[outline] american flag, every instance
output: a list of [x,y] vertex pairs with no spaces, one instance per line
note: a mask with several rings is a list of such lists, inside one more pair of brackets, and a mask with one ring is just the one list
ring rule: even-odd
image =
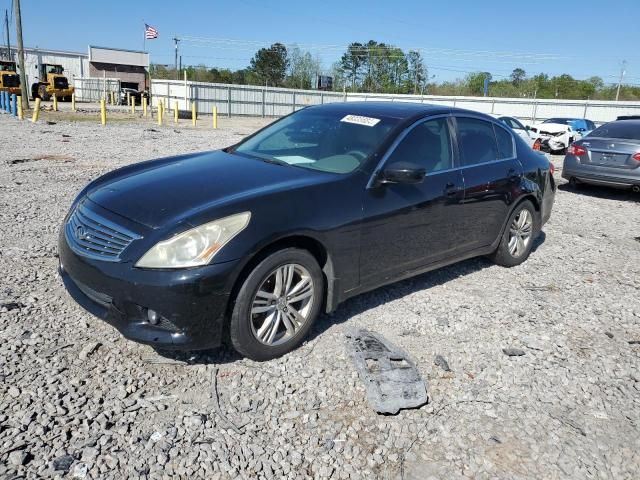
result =
[[158,38],[158,31],[153,26],[146,24],[145,25],[145,39],[154,39]]

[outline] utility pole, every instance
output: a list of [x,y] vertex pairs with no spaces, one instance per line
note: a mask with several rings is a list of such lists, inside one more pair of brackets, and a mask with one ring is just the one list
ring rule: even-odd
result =
[[619,82],[617,88],[616,96],[615,100],[618,101],[621,87],[624,76],[626,73],[625,68],[626,64],[626,60],[623,60],[621,70]]
[[5,24],[6,36],[7,54],[7,58],[10,62],[12,60],[10,42],[10,35],[9,26],[8,15],[8,11],[9,10],[5,9]]
[[28,94],[27,81],[25,67],[24,51],[22,29],[21,11],[20,4],[20,0],[14,0],[16,27],[16,32],[18,52],[18,60],[20,71],[22,106],[23,109],[29,109]]
[[178,61],[178,45],[179,39],[176,37],[173,38],[175,45],[175,56],[174,67],[176,71],[176,80],[179,80]]

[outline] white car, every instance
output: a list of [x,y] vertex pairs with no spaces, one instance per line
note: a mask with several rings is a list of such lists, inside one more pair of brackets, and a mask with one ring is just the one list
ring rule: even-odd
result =
[[542,123],[538,123],[531,126],[530,131],[535,138],[539,139],[540,149],[548,151],[552,154],[564,154],[565,151],[573,142],[582,138],[582,133],[573,129],[571,125],[560,123],[552,123],[548,121]]
[[529,146],[533,147],[536,138],[532,137],[527,129],[519,120],[515,118],[510,116],[498,115],[491,115],[511,128],[515,133],[519,135],[522,139],[526,141]]

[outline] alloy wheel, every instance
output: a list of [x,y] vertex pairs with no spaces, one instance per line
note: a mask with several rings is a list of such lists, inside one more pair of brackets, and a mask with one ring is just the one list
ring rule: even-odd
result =
[[510,227],[509,234],[509,240],[508,245],[509,253],[515,258],[522,256],[527,250],[532,238],[533,220],[531,212],[527,209],[523,208],[514,219]]
[[308,270],[300,264],[286,264],[276,268],[265,279],[257,290],[251,303],[250,320],[253,334],[260,343],[270,346],[279,345],[286,342],[292,338],[308,320],[312,308],[314,295],[314,282]]

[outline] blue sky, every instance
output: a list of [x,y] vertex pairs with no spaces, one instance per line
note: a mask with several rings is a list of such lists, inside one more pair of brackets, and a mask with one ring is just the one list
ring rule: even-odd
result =
[[[626,83],[640,84],[640,41],[638,37],[638,20],[640,16],[640,0],[616,0],[605,2],[592,0],[570,1],[463,0],[434,2],[422,0],[376,2],[359,0],[290,1],[248,0],[212,1],[133,1],[113,0],[106,2],[64,0],[64,8],[53,8],[49,0],[22,0],[23,26],[25,45],[86,52],[88,44],[131,49],[143,49],[143,21],[159,29],[160,39],[145,42],[153,63],[172,64],[174,56],[173,36],[192,38],[179,43],[184,64],[203,64],[236,69],[244,67],[257,49],[276,41],[299,45],[320,57],[326,70],[340,56],[349,42],[373,39],[408,49],[421,49],[430,72],[439,81],[462,77],[469,71],[489,71],[497,78],[508,75],[515,67],[521,67],[529,74],[544,72],[551,74],[569,73],[577,78],[599,75],[607,82],[617,82],[622,60],[627,60]],[[1,9],[11,8],[11,0],[0,0]],[[12,26],[12,44],[16,40]]]

